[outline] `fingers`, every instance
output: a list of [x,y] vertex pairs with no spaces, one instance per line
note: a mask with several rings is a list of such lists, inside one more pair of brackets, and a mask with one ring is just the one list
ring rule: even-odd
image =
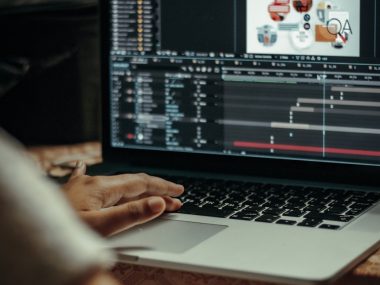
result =
[[171,212],[176,211],[182,207],[182,202],[178,199],[173,198],[166,196],[164,196],[163,199],[165,200],[166,204],[166,211]]
[[84,162],[82,161],[77,161],[75,168],[72,173],[70,177],[70,179],[72,179],[79,176],[87,174],[86,173],[86,166]]
[[[165,200],[166,204],[166,211],[170,212],[178,210],[182,205],[182,204],[181,200],[167,196],[165,196],[161,197]],[[142,199],[150,197],[149,195],[144,195],[144,194],[137,197],[128,199],[127,198],[123,198],[118,201],[116,205],[121,205],[132,201],[136,201]]]
[[[132,175],[132,181],[133,185],[136,190],[140,189],[139,195],[143,194],[165,196],[177,197],[183,194],[184,190],[184,186],[176,184],[158,177],[152,176],[142,173],[140,174]],[[141,192],[141,188],[143,191]]]
[[131,199],[136,198],[142,195],[153,196],[164,196],[177,197],[183,194],[184,190],[184,186],[167,181],[163,179],[145,174],[124,174],[105,178],[108,186],[108,190],[112,196],[116,194],[121,198],[123,197]]
[[[161,215],[166,210],[166,203],[164,199],[160,197],[152,197],[136,201],[98,211],[81,212],[81,217],[97,231],[103,235],[108,236],[130,228],[134,226],[151,220]],[[176,202],[171,202],[171,207],[175,207]]]

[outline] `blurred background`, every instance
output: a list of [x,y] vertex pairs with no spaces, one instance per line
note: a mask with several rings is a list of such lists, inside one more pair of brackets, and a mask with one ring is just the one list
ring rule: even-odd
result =
[[97,0],[0,0],[0,125],[26,145],[74,143],[100,139],[100,77],[99,42],[97,4]]

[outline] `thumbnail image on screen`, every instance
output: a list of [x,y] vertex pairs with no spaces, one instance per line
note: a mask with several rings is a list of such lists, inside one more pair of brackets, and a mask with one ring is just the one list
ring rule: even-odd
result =
[[247,52],[252,53],[289,54],[294,55],[299,54],[310,55],[360,57],[360,0],[334,0],[330,1],[320,0],[247,0]]

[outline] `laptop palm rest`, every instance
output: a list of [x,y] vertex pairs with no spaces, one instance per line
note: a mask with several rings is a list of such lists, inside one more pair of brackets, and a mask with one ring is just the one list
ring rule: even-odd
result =
[[158,219],[147,224],[139,226],[131,230],[119,234],[113,237],[109,240],[113,248],[117,248],[124,251],[125,250],[139,248],[139,249],[152,250],[161,252],[178,253],[182,253],[188,250],[225,229],[228,226],[183,221]]

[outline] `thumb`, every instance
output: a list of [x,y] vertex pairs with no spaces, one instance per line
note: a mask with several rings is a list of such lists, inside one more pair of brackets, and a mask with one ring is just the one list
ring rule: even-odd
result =
[[84,162],[82,161],[77,161],[76,165],[70,177],[70,179],[83,175],[85,175],[86,171],[86,166]]
[[81,212],[81,216],[91,227],[104,236],[109,236],[133,227],[133,226],[147,222],[161,215],[165,211],[166,205],[164,199],[160,197],[151,197],[127,203],[117,206],[96,211]]

